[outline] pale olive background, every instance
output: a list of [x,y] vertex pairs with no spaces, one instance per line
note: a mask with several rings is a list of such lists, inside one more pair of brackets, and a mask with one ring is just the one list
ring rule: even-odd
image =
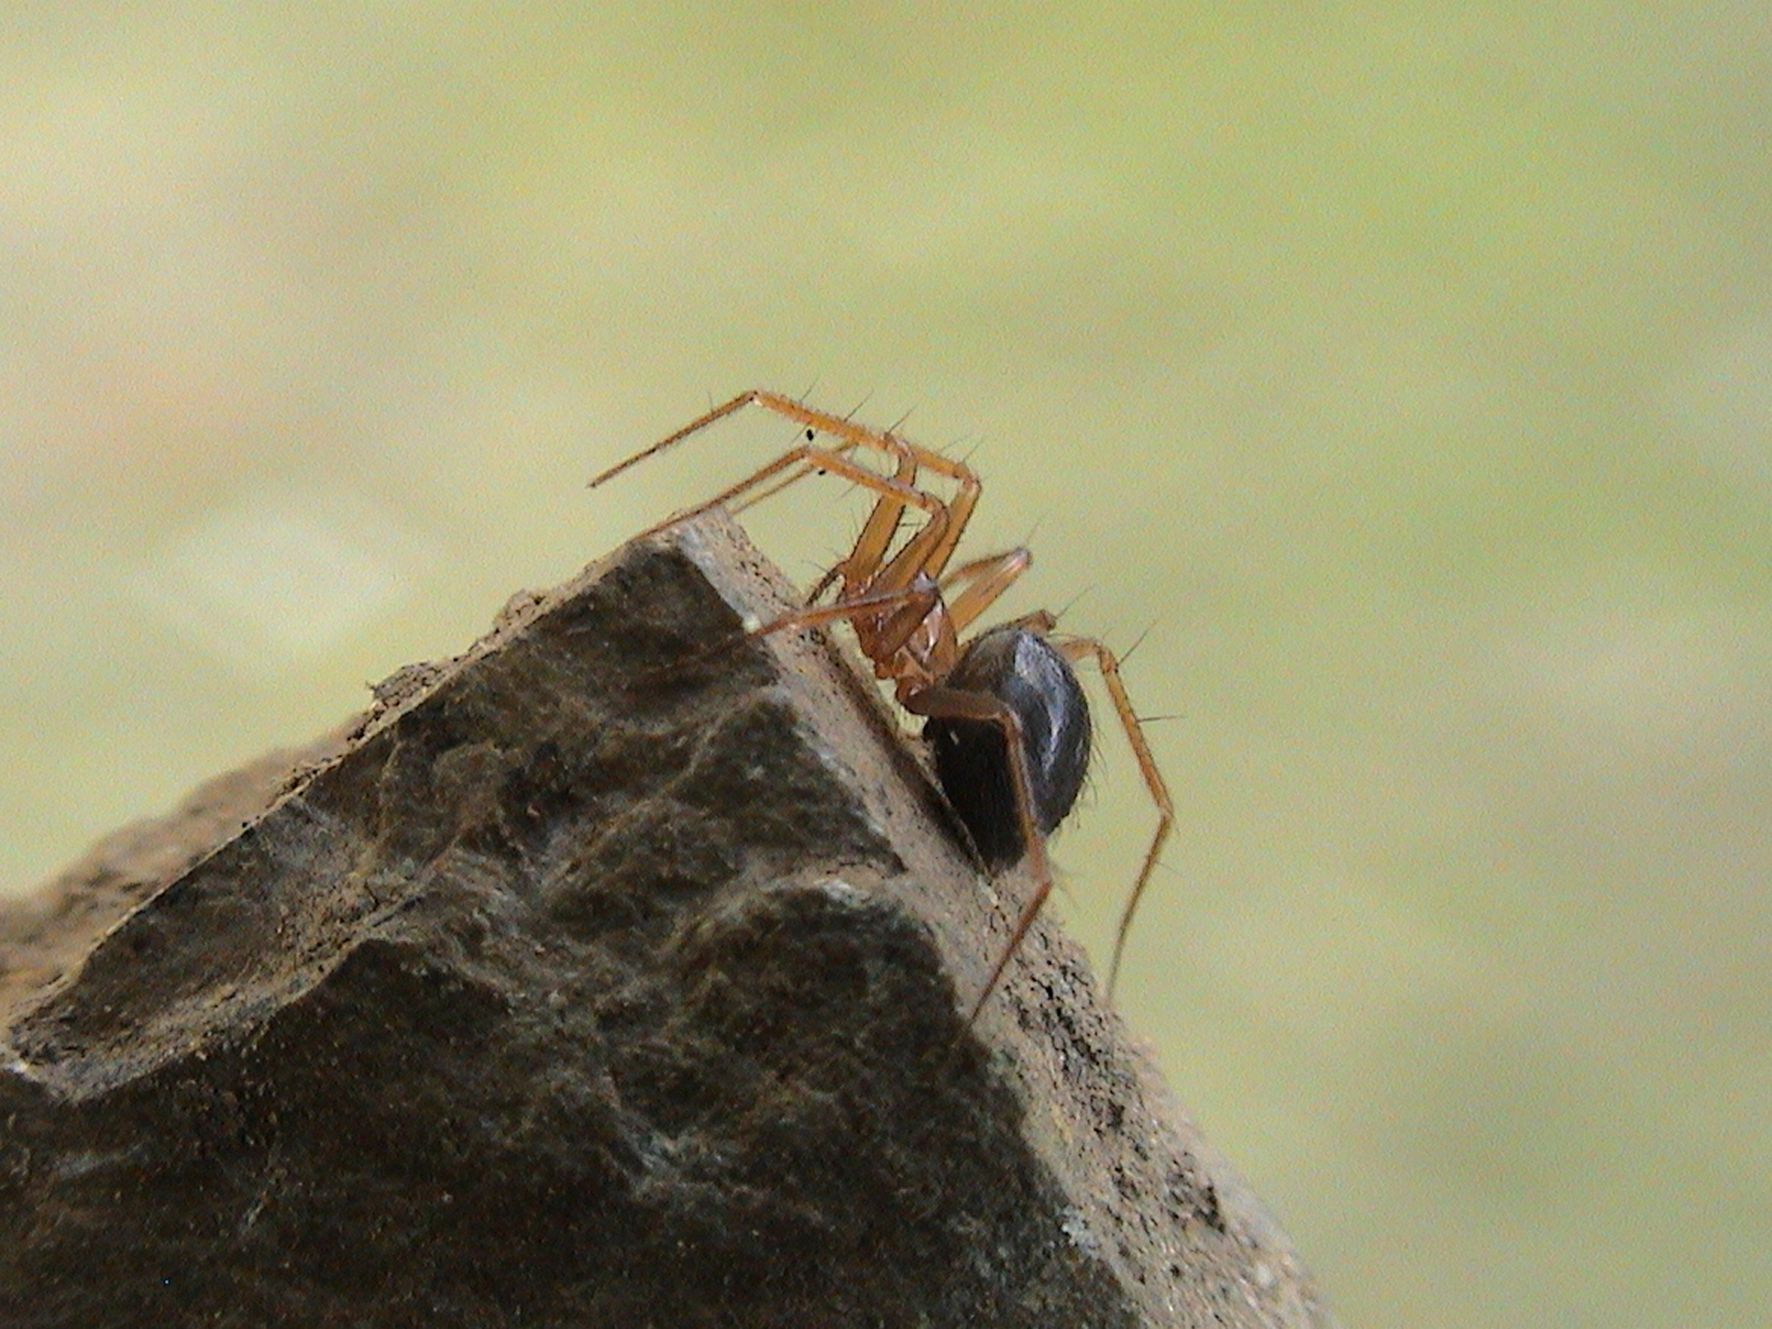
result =
[[[1351,1326],[1762,1324],[1772,1295],[1772,1004],[1766,876],[1772,867],[1772,27],[1764,4],[1513,4],[625,6],[9,4],[0,9],[0,818],[0,882],[23,891],[102,832],[271,745],[307,739],[366,703],[365,681],[471,642],[513,590],[548,583],[786,444],[788,429],[753,421],[592,494],[588,474],[745,385],[780,387],[965,450],[988,483],[970,549],[1034,540],[1039,563],[1004,611],[1075,602],[1065,622],[1124,646],[1154,624],[1127,673],[1177,797],[1178,834],[1131,947],[1121,1002],[1187,1105],[1286,1222]],[[1123,745],[1110,733],[1090,797],[1055,844],[1073,924],[1100,956],[1153,817]],[[757,512],[751,529],[802,579],[836,554],[861,519],[840,483],[814,480]]]

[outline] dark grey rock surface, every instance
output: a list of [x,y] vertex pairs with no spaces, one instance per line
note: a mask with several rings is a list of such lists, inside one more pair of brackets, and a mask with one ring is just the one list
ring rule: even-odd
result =
[[741,620],[780,613],[784,587],[718,514],[624,550],[553,593],[514,600],[490,635],[458,660],[401,671],[360,722],[303,753],[283,754],[209,785],[173,816],[119,833],[34,898],[0,913],[0,1323],[8,1326],[517,1325],[653,1326],[1298,1325],[1330,1323],[1288,1242],[1178,1110],[1098,997],[1079,952],[1043,920],[974,1029],[963,1022],[1029,883],[982,875],[874,687],[820,634],[745,640]]

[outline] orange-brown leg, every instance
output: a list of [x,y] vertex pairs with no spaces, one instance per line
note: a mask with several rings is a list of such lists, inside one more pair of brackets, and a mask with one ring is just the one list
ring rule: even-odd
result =
[[[859,447],[870,447],[893,456],[897,467],[893,478],[905,485],[919,488],[915,449],[888,431],[876,430],[848,419],[799,407],[800,415],[783,411],[783,401],[770,394],[759,403],[807,426],[809,442],[816,430],[834,435],[838,442],[828,450],[837,456]],[[905,504],[884,493],[875,505],[851,553],[822,579],[809,599],[815,599],[832,580],[840,578],[849,591],[873,585],[903,517]],[[944,502],[942,531],[952,527]],[[766,497],[793,480],[792,476],[759,497]],[[894,585],[908,585],[909,577],[890,582]]]
[[920,585],[867,591],[826,606],[809,606],[748,630],[747,635],[755,637],[867,616],[878,616],[886,620],[877,631],[882,656],[888,657],[899,648],[940,600],[940,590],[930,581]]
[[753,389],[740,394],[700,416],[653,444],[601,472],[589,481],[589,487],[598,487],[630,468],[668,449],[749,405],[755,404],[787,418],[804,427],[832,434],[853,446],[869,446],[888,453],[897,461],[909,455],[909,446],[892,436],[857,425],[850,421],[803,405],[784,395],[761,389]]
[[[868,586],[874,582],[892,540],[897,533],[905,504],[890,496],[882,496],[875,505],[851,552],[826,570],[805,593],[804,602],[808,607],[816,604],[831,586],[841,581],[847,590]],[[813,473],[813,468],[807,466],[795,471],[733,509],[735,515]],[[850,449],[853,445],[842,443],[829,451],[839,454]],[[914,484],[915,468],[913,463],[909,481],[901,474],[893,478]]]
[[[754,638],[812,627],[845,619],[878,618],[883,621],[864,630],[858,624],[858,635],[865,633],[864,652],[871,642],[885,660],[908,640],[941,599],[938,586],[926,579],[912,587],[867,591],[827,606],[810,606],[744,629],[743,637]],[[732,646],[735,639],[725,638],[651,673],[666,674],[715,657]]]
[[[803,470],[791,473],[771,487],[750,497],[741,505],[734,508],[734,514],[738,515],[752,506],[766,500],[804,477],[808,472]],[[840,453],[852,450],[859,445],[849,440],[838,440],[831,450]],[[911,475],[901,474],[894,476],[908,483],[914,483],[914,463]],[[853,421],[854,410],[841,418]],[[896,426],[883,432],[894,436]]]
[[[947,503],[949,518],[944,530],[931,533],[927,526],[903,546],[882,569],[879,565],[897,525],[901,509],[885,514],[883,499],[858,544],[857,553],[826,572],[807,594],[807,603],[814,603],[840,576],[847,587],[868,584],[906,585],[919,573],[940,578],[957,545],[981,491],[976,477],[969,469],[889,433],[882,436],[908,447],[917,464],[955,481],[959,487]],[[797,477],[791,476],[767,492],[774,493]],[[841,452],[851,445],[840,443],[831,451]]]
[[1109,648],[1096,639],[1077,637],[1055,643],[1068,659],[1075,661],[1088,657],[1096,661],[1132,748],[1141,774],[1159,813],[1159,821],[1134,887],[1120,917],[1110,966],[1109,995],[1113,992],[1132,920],[1170,832],[1173,820],[1173,805],[1168,791],[1121,678],[1118,659]]
[[[918,450],[889,431],[881,431],[804,405],[779,393],[753,388],[716,407],[657,442],[600,473],[590,481],[591,488],[599,486],[629,468],[669,448],[753,403],[806,428],[808,446],[819,432],[838,439],[835,446],[816,450],[817,457],[836,458],[862,446],[887,455],[895,463],[891,479],[904,489],[868,485],[881,494],[851,554],[819,582],[809,600],[814,600],[840,575],[849,588],[872,584],[908,505],[921,506],[940,529],[926,538],[920,551],[944,542],[953,525],[944,503],[938,522],[930,505],[939,502],[925,493],[928,503],[906,502],[902,490],[916,488]],[[673,518],[672,522],[742,494],[789,466],[778,461],[723,492],[715,499]],[[854,476],[859,467],[847,469],[810,462],[749,499],[745,505],[766,498],[818,470]],[[908,585],[910,574],[892,579],[892,584]],[[919,567],[927,555],[919,552]]]
[[599,473],[587,483],[590,488],[598,487],[630,468],[669,448],[756,400],[754,392],[745,392],[711,410],[657,442]]
[[956,632],[962,632],[1031,567],[1032,554],[1023,546],[1002,553],[971,560],[948,572],[940,579],[944,594],[955,588],[965,588],[947,600],[949,614]]
[[[968,466],[901,438],[893,430],[875,431],[865,431],[908,448],[917,464],[955,482],[955,492],[948,502],[951,512],[957,513],[950,522],[946,535],[930,552],[923,570],[938,578],[946,567],[959,543],[981,492],[980,482]],[[791,475],[745,504],[767,498],[799,479],[799,475]],[[814,599],[834,580],[838,570],[834,569],[812,592],[808,599]],[[855,442],[844,439],[831,449],[841,453],[857,446]],[[900,476],[908,482],[915,476]]]
[[[956,522],[963,524],[966,516],[954,517],[956,505],[965,502],[968,514],[978,491],[974,480],[971,488],[941,506],[941,521],[930,520],[904,543],[882,567],[878,559],[885,553],[882,545],[869,543],[872,521],[855,553],[819,582],[810,598],[815,599],[836,575],[842,578],[847,599],[856,591],[865,589],[890,590],[911,586],[919,577],[937,578],[952,546]],[[931,456],[913,445],[907,445],[916,457]],[[875,515],[891,500],[882,498]],[[880,533],[882,540],[890,535],[890,529]],[[896,511],[891,518],[893,527],[897,523]],[[929,499],[927,491],[917,490]]]
[[981,484],[976,475],[965,463],[952,460],[918,445],[907,443],[918,466],[953,481],[957,488],[948,502],[950,518],[947,530],[941,540],[937,542],[923,570],[938,578],[942,575],[960,541],[981,493]]
[[995,723],[1002,731],[1009,760],[1018,818],[1035,882],[1034,893],[1017,920],[1007,944],[994,965],[969,1015],[966,1023],[971,1026],[1002,979],[1053,887],[1044,841],[1037,828],[1032,809],[1032,789],[1021,725],[1014,712],[1000,699],[989,694],[937,686],[915,691],[901,699],[906,709],[918,715]]
[[809,464],[812,471],[839,475],[883,495],[882,502],[890,501],[899,507],[914,506],[924,511],[930,518],[917,537],[934,541],[946,527],[948,521],[946,505],[921,490],[866,468],[836,453],[802,443],[746,477],[709,498],[650,527],[635,538],[653,534],[729,501],[794,465],[804,462]]

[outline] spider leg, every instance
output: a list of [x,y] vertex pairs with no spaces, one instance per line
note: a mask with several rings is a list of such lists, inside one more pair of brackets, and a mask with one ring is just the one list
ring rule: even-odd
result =
[[1109,648],[1097,639],[1078,637],[1055,643],[1066,657],[1074,662],[1090,656],[1096,661],[1136,758],[1140,772],[1159,813],[1159,821],[1137,879],[1119,920],[1109,975],[1109,995],[1112,995],[1131,923],[1172,827],[1173,809],[1171,798],[1120,675],[1119,660]]
[[[830,605],[805,607],[743,631],[745,640],[807,628],[833,622],[870,616],[885,616],[885,622],[871,631],[884,639],[884,659],[906,642],[941,599],[939,590],[931,581],[918,585],[906,588],[867,591]],[[701,649],[670,664],[642,673],[641,677],[665,675],[714,658],[731,648],[734,638],[718,639]]]
[[680,512],[640,533],[639,538],[650,535],[725,503],[797,463],[808,462],[814,471],[840,475],[885,496],[881,502],[891,501],[900,507],[915,506],[928,513],[928,521],[920,536],[929,531],[940,532],[947,524],[947,506],[923,491],[859,465],[836,453],[807,444],[801,444],[708,499]]
[[[777,484],[745,501],[745,503],[734,509],[734,515],[738,515],[751,506],[765,500],[804,477],[809,472],[803,469],[791,473]],[[842,418],[852,420],[866,402],[871,393],[859,402]],[[847,441],[841,441],[831,450],[844,453],[857,445]],[[810,390],[800,395],[802,399],[810,395]],[[897,478],[905,479],[909,478],[901,475]]]
[[587,483],[590,488],[598,487],[630,468],[669,448],[727,416],[736,412],[756,400],[757,392],[748,391],[712,409],[659,441],[599,473]]
[[[915,476],[915,467],[925,468],[954,482],[956,491],[947,502],[951,513],[955,513],[944,536],[922,555],[922,565],[919,569],[939,578],[957,547],[981,493],[981,485],[975,473],[963,462],[958,462],[902,438],[894,430],[878,431],[856,426],[857,430],[879,440],[906,448],[914,461],[912,476],[898,476],[908,482]],[[861,444],[847,438],[832,447],[832,451],[843,452]],[[796,477],[791,476],[753,501],[760,501],[792,482]],[[893,529],[888,529],[886,534],[888,542]]]
[[[804,604],[814,605],[834,583],[841,580],[848,586],[866,586],[871,583],[900,524],[904,504],[883,495],[876,503],[850,554],[824,571],[804,596]],[[813,473],[815,468],[806,464],[732,509],[735,516]],[[908,462],[893,478],[913,485],[917,474],[914,462]],[[840,455],[853,449],[857,445],[841,440],[830,452]]]
[[969,561],[946,573],[940,583],[944,592],[954,587],[964,587],[958,595],[948,600],[948,610],[956,632],[962,631],[998,598],[1031,566],[1032,554],[1026,547],[1019,547],[1005,552]]
[[[841,579],[848,585],[867,585],[875,574],[899,528],[904,506],[882,497],[875,505],[851,553],[825,571],[805,595],[805,604],[815,604],[830,586]],[[750,497],[732,509],[738,515],[814,473],[814,468],[804,465],[761,492]],[[915,483],[917,469],[913,460],[903,464],[894,478],[906,483]],[[852,450],[858,445],[840,440],[830,451],[839,455]]]
[[939,580],[944,592],[953,587],[968,582],[989,571],[993,565],[1001,562],[1016,554],[1024,556],[1026,562],[1031,565],[1031,552],[1024,547],[1019,546],[1010,551],[971,559],[945,572]]
[[869,446],[900,459],[908,453],[910,447],[895,436],[857,424],[845,418],[809,407],[781,394],[762,389],[752,389],[739,394],[730,400],[715,407],[653,444],[600,473],[589,482],[589,487],[598,487],[630,468],[668,449],[749,405],[759,405],[804,427],[831,434],[852,446]]
[[804,598],[805,605],[811,606],[816,603],[844,571],[844,563],[838,563],[825,571],[807,592]]
[[[894,427],[881,431],[761,393],[758,403],[839,438],[831,452],[842,453],[855,446],[870,446],[899,456],[901,469],[896,478],[908,484],[915,482],[919,466],[954,482],[957,490],[946,502],[947,521],[943,530],[933,533],[927,524],[882,568],[904,508],[884,497],[877,505],[852,554],[836,571],[848,585],[908,585],[919,571],[939,578],[958,544],[980,494],[981,484],[969,467],[900,437]],[[824,579],[816,589],[819,594],[830,582]]]
[[[879,543],[868,543],[871,530],[865,530],[854,554],[833,572],[843,578],[846,585],[883,589],[909,587],[920,577],[936,580],[952,546],[955,506],[963,502],[969,507],[976,500],[978,483],[974,480],[970,491],[963,491],[941,506],[942,521],[929,520],[881,566],[889,539],[903,505],[898,503],[887,528],[876,533]],[[865,576],[858,576],[850,564],[861,555],[867,570]],[[828,575],[815,589],[821,594],[831,579]],[[913,445],[908,445],[915,456],[930,455]],[[876,517],[889,500],[883,498],[876,510]]]
[[897,650],[940,600],[940,590],[931,583],[916,586],[865,591],[827,606],[809,606],[749,630],[747,635],[756,637],[869,615],[890,615],[884,628],[886,654]]
[[[629,468],[677,444],[753,403],[808,430],[807,444],[784,456],[809,462],[752,499],[759,502],[814,471],[838,473],[881,494],[853,551],[836,572],[851,586],[871,584],[891,544],[907,506],[917,506],[930,515],[921,535],[936,527],[928,542],[939,545],[952,525],[947,506],[916,487],[919,450],[889,431],[880,431],[808,406],[781,394],[753,388],[717,406],[657,442],[604,471],[590,481],[591,488],[599,486]],[[888,457],[895,463],[891,486],[870,482],[883,477],[846,460],[846,454],[864,446]],[[794,463],[779,459],[685,516],[739,496]],[[809,448],[814,433],[826,433],[838,440],[833,447]],[[952,465],[943,461],[937,473],[950,474]],[[908,574],[895,584],[909,584]]]
[[981,484],[975,473],[963,462],[955,461],[919,445],[900,440],[908,447],[917,465],[954,482],[957,488],[948,502],[950,519],[946,532],[934,544],[922,569],[937,578],[941,576],[959,543],[981,494]]
[[1052,879],[1043,837],[1039,833],[1032,811],[1032,790],[1021,723],[1012,708],[993,695],[937,685],[915,691],[901,700],[907,711],[927,717],[942,717],[994,723],[1003,731],[1021,829],[1035,881],[1034,893],[1018,918],[1006,946],[994,966],[967,1019],[968,1027],[975,1021],[1019,949],[1052,888]]

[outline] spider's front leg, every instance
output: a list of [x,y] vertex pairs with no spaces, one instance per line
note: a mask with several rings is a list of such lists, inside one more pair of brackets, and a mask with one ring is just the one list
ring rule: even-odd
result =
[[1007,757],[1019,829],[1035,883],[1034,894],[1021,911],[1006,946],[995,963],[966,1020],[969,1026],[975,1021],[999,983],[1052,890],[1052,877],[1044,839],[1035,820],[1033,787],[1021,720],[1009,703],[994,695],[938,685],[913,691],[901,699],[905,709],[928,718],[992,724],[1001,732]]
[[[980,489],[970,469],[906,442],[892,431],[875,429],[808,406],[771,390],[753,389],[738,395],[592,478],[590,487],[598,487],[624,471],[671,448],[752,404],[789,420],[806,431],[804,443],[708,500],[654,527],[647,534],[724,502],[750,495],[745,505],[763,500],[815,472],[840,474],[881,494],[851,554],[822,577],[808,597],[810,605],[838,578],[852,591],[877,585],[906,586],[920,570],[938,577],[961,536]],[[930,519],[887,569],[886,560],[907,506],[922,509]],[[959,488],[952,501],[938,500],[917,484],[919,464],[957,481]],[[847,454],[865,448],[882,455],[894,464],[890,477],[856,465]],[[815,446],[821,433],[835,440],[831,446]]]
[[796,464],[805,463],[814,472],[837,475],[886,495],[881,502],[895,505],[900,511],[907,506],[917,507],[927,515],[928,521],[921,535],[932,530],[938,535],[948,527],[948,508],[939,500],[912,485],[870,470],[831,450],[804,443],[791,449],[753,473],[704,500],[641,532],[636,539],[650,535],[729,502]]

